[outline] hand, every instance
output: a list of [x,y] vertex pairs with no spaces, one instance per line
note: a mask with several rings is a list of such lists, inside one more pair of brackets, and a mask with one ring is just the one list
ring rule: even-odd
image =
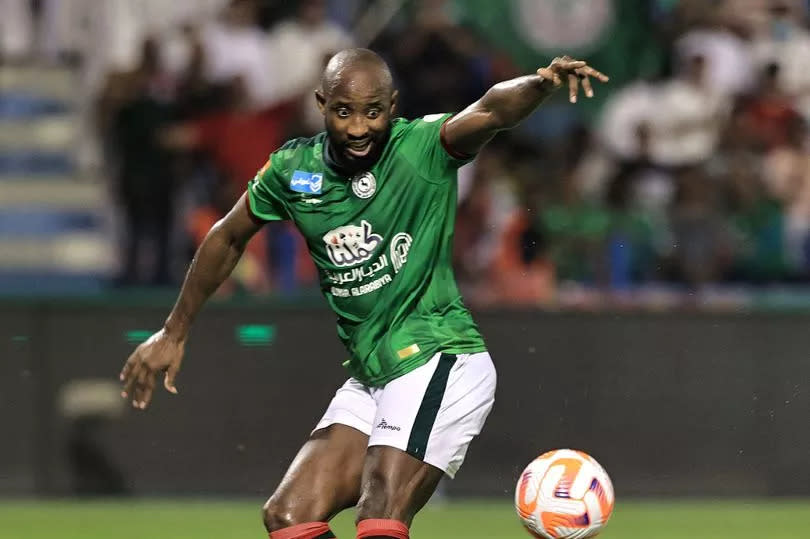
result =
[[556,57],[548,67],[538,69],[536,74],[553,83],[554,88],[558,88],[563,85],[563,80],[567,78],[569,89],[569,101],[576,104],[579,88],[580,79],[586,96],[590,99],[594,94],[589,77],[594,77],[604,83],[608,82],[609,77],[587,65],[584,61],[572,59],[570,56]]
[[175,384],[175,378],[182,362],[184,351],[184,340],[178,340],[173,338],[166,333],[165,329],[161,329],[144,342],[140,344],[127,360],[120,374],[119,378],[123,385],[122,398],[132,398],[133,407],[143,410],[148,406],[151,400],[158,372],[165,372],[164,388],[171,393],[178,394]]

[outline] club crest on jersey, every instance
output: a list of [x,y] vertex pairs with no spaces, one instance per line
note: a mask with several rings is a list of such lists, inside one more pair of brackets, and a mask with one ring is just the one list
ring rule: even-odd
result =
[[354,176],[351,180],[351,185],[353,193],[359,198],[363,199],[367,199],[373,196],[376,191],[376,177],[370,172],[363,172]]
[[327,253],[332,263],[339,267],[350,267],[364,262],[370,259],[378,245],[383,241],[383,237],[373,233],[371,224],[364,219],[360,225],[347,225],[336,228],[326,233],[323,238],[326,245]]
[[321,194],[323,182],[323,173],[315,173],[297,170],[295,170],[290,181],[290,190],[297,192],[311,194]]

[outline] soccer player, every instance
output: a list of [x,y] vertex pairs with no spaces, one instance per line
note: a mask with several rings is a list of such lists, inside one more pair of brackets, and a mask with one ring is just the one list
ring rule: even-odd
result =
[[473,438],[479,433],[494,402],[496,374],[482,338],[458,292],[450,266],[456,206],[456,169],[470,160],[498,132],[515,126],[566,80],[574,103],[581,83],[587,97],[593,95],[589,76],[607,82],[607,77],[580,61],[563,56],[531,75],[496,84],[482,98],[457,114],[435,114],[411,121],[395,117],[397,96],[387,64],[375,53],[365,49],[349,49],[336,54],[327,64],[316,97],[327,131],[312,138],[291,140],[271,155],[232,210],[212,228],[192,261],[177,301],[163,327],[135,350],[122,369],[123,394],[139,410],[150,403],[158,374],[165,371],[164,388],[173,393],[191,323],[206,300],[229,275],[250,238],[268,221],[291,219],[303,234],[319,273],[322,292],[338,319],[338,335],[350,354],[344,364],[351,376],[337,393],[264,508],[264,523],[272,539],[334,538],[327,522],[342,509],[357,506],[357,538],[407,538],[413,517],[429,499],[443,475],[454,477]]

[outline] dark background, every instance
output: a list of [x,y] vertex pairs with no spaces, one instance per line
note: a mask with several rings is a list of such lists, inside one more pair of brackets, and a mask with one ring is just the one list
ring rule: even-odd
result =
[[[593,454],[609,470],[619,495],[810,495],[810,432],[807,421],[810,404],[806,388],[810,373],[806,314],[614,313],[584,314],[507,310],[479,313],[477,317],[499,371],[497,402],[482,436],[473,443],[461,473],[447,491],[469,495],[509,495],[520,469],[533,457],[551,448],[575,447]],[[230,303],[210,306],[195,325],[178,385],[181,394],[174,398],[161,390],[146,414],[123,407],[119,415],[100,421],[92,436],[132,492],[139,494],[268,494],[346,376],[340,366],[345,354],[336,337],[332,314],[311,306]],[[168,306],[82,301],[2,304],[0,311],[0,494],[64,495],[72,489],[72,470],[66,449],[72,422],[59,411],[58,391],[71,379],[102,379],[117,385],[117,372],[135,344],[126,332],[158,328]],[[246,324],[270,325],[275,332],[269,345],[249,346],[238,339],[237,327]]]

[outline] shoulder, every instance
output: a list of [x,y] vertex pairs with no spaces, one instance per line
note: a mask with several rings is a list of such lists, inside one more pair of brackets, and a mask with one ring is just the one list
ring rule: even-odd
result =
[[298,167],[303,164],[316,164],[322,162],[323,143],[325,137],[325,133],[320,133],[313,137],[302,137],[291,139],[286,142],[271,155],[271,160],[273,168],[278,171],[290,170]]
[[422,144],[430,142],[432,138],[438,141],[438,135],[444,122],[453,115],[450,113],[440,113],[436,114],[429,114],[418,118],[412,119],[398,118],[393,121],[392,128],[392,137],[401,141],[416,142]]
[[438,113],[434,114],[430,114],[413,119],[398,118],[393,121],[393,129],[395,130],[399,129],[403,131],[416,129],[419,130],[434,128],[438,129],[444,122],[452,116],[452,113]]

